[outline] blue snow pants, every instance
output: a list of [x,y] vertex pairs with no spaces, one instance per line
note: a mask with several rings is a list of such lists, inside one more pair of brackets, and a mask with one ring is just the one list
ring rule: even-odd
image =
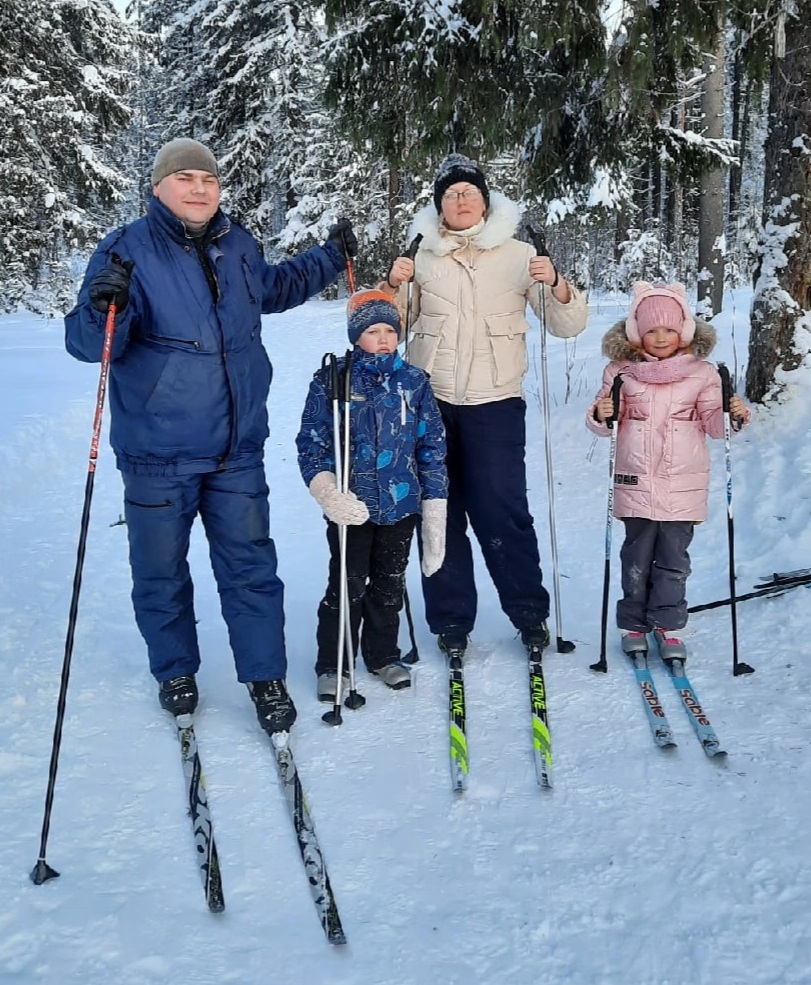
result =
[[277,574],[277,556],[269,530],[268,489],[262,464],[254,467],[188,475],[153,477],[124,473],[125,507],[133,584],[132,597],[136,621],[147,646],[151,672],[158,682],[197,672],[200,662],[193,597],[193,586],[187,558],[193,521],[199,512],[209,546],[209,553],[239,680],[243,683],[285,678],[287,665],[284,640],[283,585]]
[[535,626],[549,617],[549,595],[543,584],[538,544],[528,504],[525,459],[526,431],[526,401],[516,397],[479,405],[459,406],[437,401],[446,430],[449,485],[446,554],[442,568],[430,578],[422,580],[428,626],[433,633],[469,634],[473,629],[477,611],[477,593],[474,576],[474,560],[467,529],[469,521],[498,594],[501,607],[514,626],[519,630]]

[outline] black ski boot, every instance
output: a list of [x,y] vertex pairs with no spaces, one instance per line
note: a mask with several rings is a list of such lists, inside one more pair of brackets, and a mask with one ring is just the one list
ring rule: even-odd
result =
[[530,657],[539,658],[550,643],[550,637],[546,621],[541,623],[521,630],[521,639]]
[[297,713],[294,705],[287,691],[284,679],[252,682],[246,684],[255,706],[259,722],[263,729],[269,734],[278,732],[289,731],[296,719]]
[[463,658],[467,647],[468,639],[466,635],[461,633],[450,632],[438,634],[438,645],[441,651],[446,654],[449,658],[455,658],[461,661]]
[[198,701],[198,691],[194,675],[187,675],[160,682],[159,687],[159,702],[161,707],[175,716],[193,714],[196,709]]

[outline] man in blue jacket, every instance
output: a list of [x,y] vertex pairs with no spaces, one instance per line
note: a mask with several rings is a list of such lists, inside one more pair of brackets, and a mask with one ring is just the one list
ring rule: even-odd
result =
[[111,441],[123,479],[136,621],[147,645],[151,672],[158,682],[160,706],[175,715],[194,713],[198,698],[195,676],[200,664],[190,572],[187,559],[192,524],[198,512],[203,523],[239,680],[247,685],[263,728],[269,733],[289,730],[297,714],[286,688],[283,589],[269,527],[268,493],[262,455],[268,432],[266,401],[273,370],[261,341],[261,315],[294,308],[335,281],[358,246],[349,222],[342,219],[330,230],[326,244],[275,266],[265,262],[255,238],[221,211],[217,162],[208,147],[185,137],[168,142],[157,153],[152,174],[153,196],[146,216],[107,235],[90,259],[76,307],[66,316],[66,347],[73,356],[87,362],[100,362],[107,309],[114,302],[117,312],[110,367]]

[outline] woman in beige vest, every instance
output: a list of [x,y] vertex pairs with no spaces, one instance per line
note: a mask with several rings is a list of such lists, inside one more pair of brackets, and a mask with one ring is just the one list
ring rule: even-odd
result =
[[433,578],[423,580],[427,622],[444,652],[462,653],[475,623],[477,601],[473,557],[466,527],[471,523],[504,611],[529,649],[548,646],[549,595],[543,584],[537,540],[527,500],[525,458],[525,401],[521,384],[526,373],[526,302],[538,313],[538,284],[543,288],[548,331],[558,337],[574,337],[585,328],[587,311],[583,297],[560,275],[549,257],[536,256],[532,247],[514,237],[521,217],[516,203],[489,189],[484,174],[472,160],[454,153],[442,165],[435,180],[433,202],[415,216],[407,239],[422,236],[414,261],[405,255],[395,260],[382,287],[396,294],[403,308],[408,284],[413,276],[411,307],[413,321],[407,359],[429,374],[447,432],[449,488],[445,563]]

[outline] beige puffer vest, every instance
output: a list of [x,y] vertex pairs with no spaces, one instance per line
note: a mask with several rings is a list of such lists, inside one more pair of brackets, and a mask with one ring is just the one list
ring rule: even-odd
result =
[[[416,257],[411,309],[412,323],[407,360],[429,373],[436,398],[458,405],[480,404],[522,395],[522,382],[527,370],[526,334],[530,327],[525,315],[528,301],[539,316],[538,285],[529,275],[529,263],[535,252],[531,246],[512,238],[521,217],[516,203],[493,191],[487,217],[474,228],[457,234],[443,227],[432,205],[416,215],[409,233],[409,241],[420,232],[424,236]],[[587,309],[583,296],[572,285],[569,303],[561,304],[544,285],[547,330],[556,337],[571,338],[585,329]],[[400,289],[400,303],[404,301],[406,286]]]

